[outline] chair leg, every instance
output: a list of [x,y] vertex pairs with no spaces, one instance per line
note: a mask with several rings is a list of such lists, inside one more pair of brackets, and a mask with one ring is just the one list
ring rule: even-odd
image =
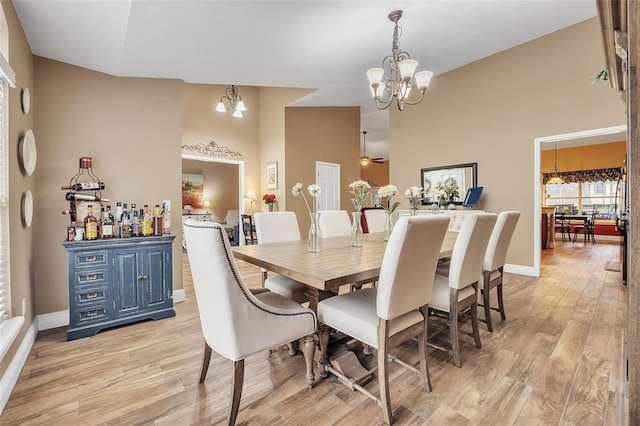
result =
[[457,289],[451,288],[450,291],[450,301],[449,318],[450,340],[454,362],[457,367],[461,367],[459,352],[458,331],[458,302]]
[[503,286],[501,282],[496,288],[500,314],[503,321],[506,320],[506,316],[504,308],[503,299]]
[[240,403],[242,391],[244,375],[244,359],[233,362],[233,379],[231,393],[231,406],[230,404],[227,420],[227,425],[231,426],[235,425]]
[[477,302],[474,302],[471,306],[471,317],[473,333],[476,347],[481,349],[481,343],[479,331],[478,314],[478,309]]
[[483,305],[485,313],[485,317],[488,331],[493,332],[491,317],[490,292],[490,279],[491,271],[484,271],[483,273],[484,287],[481,291],[483,296]]
[[381,403],[386,423],[390,425],[392,424],[394,420],[392,415],[390,399],[388,375],[388,333],[389,321],[380,319],[379,321],[378,334],[378,352],[377,356],[379,388]]
[[199,379],[199,383],[203,383],[205,380],[209,365],[212,351],[211,347],[205,342],[205,344],[203,356],[203,360],[200,377]]
[[418,347],[420,359],[420,367],[422,375],[423,380],[423,384],[426,391],[430,392],[432,391],[432,387],[428,365],[428,357],[426,341],[428,334],[428,305],[420,308],[424,318],[423,331],[422,333],[418,335]]
[[320,330],[319,331],[320,348],[321,352],[318,366],[320,371],[320,376],[325,379],[328,375],[328,372],[324,366],[329,363],[328,356],[328,347],[329,343],[330,335],[329,327],[323,324],[319,323],[318,326]]

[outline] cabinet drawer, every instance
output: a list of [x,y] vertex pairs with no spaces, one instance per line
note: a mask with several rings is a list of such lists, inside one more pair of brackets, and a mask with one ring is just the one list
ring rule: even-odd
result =
[[74,254],[74,262],[76,267],[82,267],[96,265],[107,265],[107,250],[92,250],[94,251],[78,252]]
[[95,304],[91,305],[79,306],[74,310],[75,320],[74,326],[76,326],[87,323],[105,321],[109,319],[107,304],[103,303],[104,304]]
[[102,304],[106,303],[108,299],[108,290],[106,286],[101,287],[88,288],[84,289],[75,291],[75,306],[82,306],[82,305],[99,303]]
[[95,270],[80,270],[75,272],[75,285],[78,286],[94,285],[99,284],[107,284],[108,280],[108,269],[97,269]]

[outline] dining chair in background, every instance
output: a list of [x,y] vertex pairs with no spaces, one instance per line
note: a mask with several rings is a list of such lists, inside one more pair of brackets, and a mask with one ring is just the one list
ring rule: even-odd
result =
[[346,210],[324,210],[320,212],[318,224],[323,238],[326,238],[342,236],[349,236],[351,233],[351,221]]
[[497,218],[496,213],[478,213],[468,217],[463,223],[456,240],[446,276],[436,274],[433,286],[433,291],[430,308],[447,314],[450,334],[450,342],[451,350],[430,343],[434,348],[452,353],[455,365],[461,367],[459,348],[459,316],[465,309],[470,309],[471,323],[476,347],[481,348],[477,314],[478,302],[478,282],[482,273],[482,267],[489,240]]
[[595,245],[595,222],[599,212],[594,208],[593,212],[590,213],[590,216],[584,224],[578,225],[574,225],[574,231],[573,240],[574,244],[577,240],[578,236],[581,232],[584,234],[584,243],[588,242],[590,239]]
[[[377,371],[379,386],[379,398],[375,397],[355,381],[343,375],[325,363],[324,368],[340,378],[342,382],[372,398],[382,407],[385,420],[388,424],[393,423],[389,389],[388,362],[393,360],[420,375],[425,390],[432,391],[428,367],[426,346],[428,309],[430,301],[434,274],[441,247],[448,228],[449,217],[443,216],[430,216],[401,217],[396,224],[386,247],[381,267],[377,288],[368,288],[324,299],[318,303],[317,312],[319,324],[335,329],[377,349]],[[416,336],[418,340],[420,371],[389,353],[396,346]],[[328,333],[322,332],[320,341],[323,362],[325,362],[328,345]]]
[[199,382],[204,383],[210,361],[212,350],[233,362],[231,399],[227,417],[227,425],[234,425],[239,411],[244,375],[244,359],[251,355],[304,338],[303,350],[307,369],[306,377],[309,388],[314,384],[313,357],[315,350],[313,335],[316,329],[316,316],[312,311],[289,299],[269,291],[254,295],[246,286],[237,269],[226,231],[219,223],[189,220],[184,223],[184,232],[188,247],[188,255],[205,346]]
[[[491,317],[491,309],[495,310],[499,312],[503,321],[506,319],[503,300],[503,292],[504,266],[506,262],[506,256],[512,237],[514,231],[520,216],[520,212],[516,211],[506,211],[500,213],[498,216],[488,243],[482,267],[483,271],[479,283],[479,289],[485,314],[485,319],[488,331],[493,332]],[[498,307],[491,307],[490,298],[492,288],[496,288]]]
[[370,233],[380,233],[384,232],[384,228],[386,219],[386,213],[384,209],[369,209],[364,211],[365,215],[369,234]]
[[555,212],[555,221],[554,228],[555,232],[560,231],[562,241],[565,242],[565,234],[567,235],[567,239],[571,240],[571,228],[570,221],[565,218],[565,212]]
[[[279,211],[275,212],[258,212],[254,214],[255,225],[258,244],[263,244],[292,241],[297,241],[301,240],[297,219],[295,212],[287,211]],[[306,294],[306,286],[300,282],[279,274],[268,276],[267,269],[261,268],[263,286],[271,291],[279,294],[293,300],[298,303],[303,303],[308,301],[308,297]]]
[[253,244],[257,243],[257,238],[255,233],[256,231],[255,226],[253,223],[253,218],[251,215],[243,214],[242,213],[241,218],[243,232],[246,244]]

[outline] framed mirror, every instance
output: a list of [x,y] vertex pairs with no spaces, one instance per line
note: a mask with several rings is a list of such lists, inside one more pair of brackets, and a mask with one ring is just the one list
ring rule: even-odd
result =
[[[461,205],[467,192],[468,188],[477,187],[477,163],[467,163],[463,164],[453,165],[423,168],[421,170],[421,181],[420,186],[422,186],[424,197],[422,201],[422,205],[429,205],[438,200],[434,200],[433,190],[440,183],[444,186],[455,183],[458,187],[457,193],[452,202],[457,205]],[[451,202],[447,199],[447,203]]]

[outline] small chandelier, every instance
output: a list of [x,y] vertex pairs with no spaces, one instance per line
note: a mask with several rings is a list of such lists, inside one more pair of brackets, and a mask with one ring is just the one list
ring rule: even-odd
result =
[[565,183],[561,176],[560,175],[557,166],[557,142],[554,142],[554,168],[552,177],[547,181],[547,184],[561,184]]
[[[222,96],[216,107],[216,112],[224,112],[228,110],[233,110],[233,116],[239,118],[243,116],[242,112],[246,111],[246,108],[244,104],[236,86],[232,85],[231,87],[227,87],[225,91],[226,95]],[[227,108],[222,100],[226,100],[229,104],[229,107]]]
[[[405,104],[414,105],[420,103],[433,75],[432,71],[423,71],[414,73],[418,65],[417,61],[410,58],[410,54],[399,49],[399,38],[402,32],[398,22],[402,15],[402,10],[397,10],[390,13],[387,17],[395,24],[392,47],[392,55],[387,56],[382,62],[382,68],[373,68],[367,71],[372,95],[378,109],[383,110],[389,107],[395,98],[400,111],[402,111]],[[420,98],[414,101],[408,101],[411,89],[415,84],[420,91]]]

